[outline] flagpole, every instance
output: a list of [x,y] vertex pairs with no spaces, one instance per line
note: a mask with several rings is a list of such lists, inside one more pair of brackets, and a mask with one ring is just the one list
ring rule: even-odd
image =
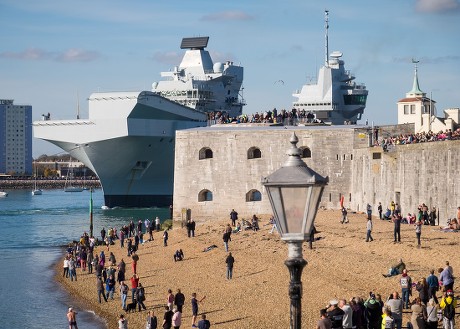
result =
[[93,189],[91,186],[90,191],[90,237],[93,237],[93,200],[92,195]]

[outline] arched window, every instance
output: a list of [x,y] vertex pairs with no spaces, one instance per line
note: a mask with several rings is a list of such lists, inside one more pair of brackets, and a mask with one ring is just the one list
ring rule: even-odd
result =
[[300,147],[301,153],[301,158],[311,158],[311,151],[308,147],[304,146],[302,147]]
[[252,148],[248,149],[247,156],[248,160],[249,159],[261,158],[261,152],[259,148],[255,147],[250,147]]
[[213,157],[213,152],[210,148],[206,147],[203,147],[199,152],[199,160],[206,159],[214,158]]
[[213,197],[212,192],[206,189],[204,189],[200,191],[198,195],[198,202],[212,201],[213,199]]
[[261,201],[262,197],[261,192],[255,189],[251,190],[246,194],[246,202],[259,201]]

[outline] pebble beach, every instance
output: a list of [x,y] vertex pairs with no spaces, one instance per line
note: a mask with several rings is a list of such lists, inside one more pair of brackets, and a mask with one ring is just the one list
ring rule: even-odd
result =
[[[146,242],[139,247],[137,270],[146,293],[145,304],[148,310],[154,310],[161,328],[168,288],[174,292],[180,288],[186,299],[183,312],[181,328],[191,328],[191,294],[195,292],[199,300],[207,296],[199,305],[199,313],[205,313],[213,328],[289,328],[289,298],[288,294],[289,274],[284,262],[287,257],[287,245],[281,241],[276,231],[270,235],[269,215],[260,215],[259,231],[243,231],[232,235],[228,246],[235,259],[233,279],[227,281],[225,260],[227,255],[221,238],[229,219],[219,219],[203,222],[196,218],[197,225],[195,237],[188,238],[186,229],[175,223],[169,234],[168,246],[163,246],[162,232],[154,232],[154,241]],[[367,215],[348,212],[349,224],[340,224],[340,210],[319,210],[315,222],[318,233],[312,249],[308,249],[308,243],[304,243],[303,256],[309,263],[303,270],[302,328],[316,328],[320,309],[325,307],[331,299],[350,298],[356,296],[367,297],[371,291],[382,296],[384,300],[394,291],[400,291],[399,276],[387,278],[383,276],[392,265],[403,259],[414,282],[428,276],[430,270],[442,267],[448,260],[456,273],[460,267],[460,261],[458,257],[458,233],[440,231],[438,226],[422,226],[422,247],[418,250],[414,225],[401,224],[401,243],[393,243],[393,224],[374,217],[373,242],[365,242]],[[77,269],[77,282],[62,277],[62,260],[55,267],[55,278],[75,300],[73,308],[91,310],[106,320],[108,329],[117,328],[117,320],[120,314],[125,314],[130,328],[145,328],[147,311],[126,313],[122,310],[118,283],[114,300],[98,303],[95,274],[89,274]],[[117,241],[109,248],[99,245],[94,252],[99,254],[103,249],[107,258],[110,251],[115,254],[117,263],[123,258],[126,263],[126,278],[132,277],[131,259]],[[184,261],[174,262],[173,253],[181,248],[185,255]],[[203,252],[210,245],[217,245],[213,250]],[[405,314],[404,323],[408,321],[409,315]],[[457,281],[453,290],[458,291]],[[80,237],[69,237],[70,241]],[[129,291],[128,300],[132,297]],[[414,297],[419,295],[414,291]]]

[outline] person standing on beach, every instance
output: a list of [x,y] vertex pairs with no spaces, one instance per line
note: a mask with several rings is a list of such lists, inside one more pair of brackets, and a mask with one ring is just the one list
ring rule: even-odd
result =
[[98,300],[100,304],[101,302],[101,294],[104,299],[106,303],[107,301],[107,299],[104,293],[104,284],[101,276],[97,276],[97,280],[96,287],[97,285]]
[[192,293],[191,305],[192,307],[192,327],[194,328],[198,327],[195,324],[197,318],[198,312],[198,303],[202,302],[206,297],[205,295],[201,300],[198,300],[196,297],[196,293]]
[[443,291],[445,292],[448,290],[453,290],[454,280],[454,278],[451,271],[450,271],[449,267],[445,267],[444,269],[440,268],[438,269],[438,273],[440,273],[438,278],[443,287]]
[[206,314],[202,314],[202,321],[201,319],[198,323],[198,328],[201,329],[210,329],[211,323],[210,325],[210,321],[206,319]]
[[115,285],[115,280],[113,276],[114,275],[109,275],[109,276],[106,281],[106,299],[110,298],[109,297],[109,295],[112,300],[114,299]]
[[228,280],[232,279],[233,269],[234,261],[235,263],[234,256],[233,258],[231,251],[226,258],[227,272],[226,276]]
[[195,219],[191,219],[191,237],[195,237],[195,234],[196,224],[194,220]]
[[392,295],[392,298],[390,299],[386,302],[386,306],[389,307],[392,313],[393,318],[396,329],[401,329],[402,325],[403,304],[403,301],[399,298],[399,294],[395,291]]
[[157,216],[155,220],[156,232],[157,230],[157,232],[161,230],[161,222],[158,216]]
[[173,310],[172,325],[174,329],[180,329],[182,316],[182,313],[175,308]]
[[175,296],[174,297],[174,303],[177,307],[177,310],[182,313],[183,311],[183,306],[185,303],[185,297],[183,293],[182,293],[180,289],[177,289],[177,292]]
[[421,249],[421,237],[422,227],[423,223],[421,219],[417,219],[416,223],[415,224],[415,229],[417,241],[417,248]]
[[402,275],[400,279],[400,283],[402,291],[402,299],[404,304],[404,308],[407,309],[409,308],[409,298],[412,294],[412,281],[411,277],[407,274],[407,269],[404,269]]
[[392,218],[392,220],[394,224],[394,243],[400,243],[401,241],[401,232],[400,234],[401,226],[401,221],[402,219],[400,215],[394,215]]
[[339,302],[338,306],[344,313],[342,321],[343,329],[352,329],[352,323],[353,311],[350,305],[348,305],[346,300],[344,299],[340,299]]
[[331,300],[328,306],[327,311],[327,317],[331,320],[332,324],[331,328],[334,329],[342,329],[343,327],[343,323],[344,311],[342,310],[338,307],[338,301],[336,300]]
[[232,222],[232,226],[234,227],[236,226],[236,222],[238,218],[238,214],[233,208],[232,211],[230,213],[230,218]]
[[87,254],[87,259],[88,273],[91,274],[93,273],[93,258],[94,260],[93,251],[91,250],[89,250]]
[[442,310],[443,320],[443,328],[446,329],[454,329],[455,327],[455,309],[457,305],[457,301],[454,297],[454,294],[452,290],[447,290],[444,294],[439,305]]
[[165,229],[163,235],[163,237],[164,247],[168,246],[167,245],[167,243],[169,236],[167,229]]
[[120,289],[120,294],[122,306],[123,310],[126,310],[126,304],[127,296],[129,288],[128,287],[123,280],[122,282],[121,280],[119,291]]
[[133,253],[131,257],[132,259],[132,268],[133,274],[137,274],[137,263],[139,259],[139,257],[134,250]]
[[187,235],[190,239],[191,235],[191,220],[189,219],[186,224],[187,234]]
[[80,253],[80,265],[82,272],[84,272],[86,271],[87,263],[87,255],[86,248],[82,248],[81,252]]
[[101,233],[101,240],[104,241],[105,241],[106,233],[105,228],[103,227],[100,233]]
[[123,227],[120,231],[119,235],[120,243],[120,248],[124,248],[125,233],[123,229]]
[[383,208],[381,202],[379,202],[378,207],[379,219],[382,220],[383,218],[382,219],[382,214]]
[[172,325],[172,318],[174,314],[168,307],[169,306],[165,306],[165,313],[163,319],[162,328],[165,329],[171,329]]
[[148,314],[147,318],[147,322],[146,329],[157,329],[157,325],[158,325],[157,321],[157,317],[154,315],[154,311],[149,311]]
[[145,299],[145,292],[144,288],[140,282],[136,291],[136,300],[138,307],[138,311],[140,312],[142,307],[145,311],[146,309],[146,307],[144,303]]
[[331,320],[327,317],[327,309],[321,309],[320,312],[320,319],[317,324],[317,329],[330,329],[332,328],[332,324]]
[[70,307],[68,310],[67,317],[69,325],[69,329],[74,329],[72,328],[78,329],[77,323],[76,320],[76,315],[77,313]]
[[121,314],[118,321],[118,329],[128,329],[128,320],[124,318],[124,316],[125,315]]
[[367,210],[368,219],[370,219],[372,216],[372,208],[370,204],[367,204],[366,210]]
[[69,273],[71,281],[73,281],[75,277],[75,282],[76,280],[77,282],[76,265],[75,261],[73,257],[70,257],[69,262]]
[[135,225],[132,219],[129,224],[129,237],[132,237],[134,235]]
[[433,268],[430,272],[430,274],[426,279],[428,286],[428,297],[429,299],[433,298],[434,302],[437,304],[438,304],[438,300],[436,296],[436,293],[439,289],[439,283],[438,278],[434,275],[434,271]]
[[372,241],[374,240],[371,235],[372,230],[373,226],[371,217],[368,217],[367,224],[366,228],[367,228],[366,242]]
[[342,219],[341,223],[344,224],[342,223],[347,223],[349,222],[347,216],[347,211],[345,207],[342,207],[341,214],[342,212]]
[[63,264],[63,277],[64,277],[68,278],[69,276],[69,257],[67,256],[65,256]]
[[125,277],[126,265],[123,258],[122,258],[120,262],[117,267],[118,269],[117,281],[120,285],[121,281],[125,281]]
[[232,240],[231,239],[230,235],[227,231],[225,232],[224,232],[223,236],[223,240],[225,248],[225,251],[228,252],[228,242]]
[[167,301],[167,305],[170,311],[171,310],[172,310],[174,303],[175,298],[174,294],[173,294],[171,289],[168,289]]
[[135,297],[137,289],[139,282],[139,276],[137,274],[133,274],[133,275],[130,280],[131,282],[132,301],[133,304],[135,300]]

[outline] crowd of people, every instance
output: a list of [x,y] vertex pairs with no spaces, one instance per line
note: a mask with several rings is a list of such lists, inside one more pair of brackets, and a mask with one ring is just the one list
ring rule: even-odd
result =
[[[421,278],[417,283],[413,282],[401,258],[398,263],[390,268],[385,277],[400,275],[399,283],[400,293],[395,289],[385,300],[379,293],[371,292],[366,298],[356,297],[348,299],[331,300],[325,308],[320,310],[320,319],[317,325],[317,329],[399,329],[403,327],[403,314],[407,312],[410,316],[408,323],[404,327],[416,329],[438,329],[438,322],[442,321],[444,329],[455,329],[455,309],[458,301],[454,296],[453,287],[454,281],[452,268],[447,261],[445,267],[438,269],[439,277],[434,275],[434,270],[425,278]],[[442,297],[438,300],[437,295],[442,292]],[[419,296],[412,297],[415,290]]]
[[285,125],[296,125],[300,123],[320,124],[325,123],[321,120],[317,119],[313,113],[303,110],[298,110],[293,107],[290,111],[283,109],[279,111],[275,108],[272,110],[257,112],[250,114],[242,114],[232,118],[228,113],[223,111],[209,112],[208,115],[208,119],[211,124],[228,124],[233,123],[237,124],[242,123],[279,123]]
[[381,146],[385,151],[391,145],[402,145],[418,143],[430,142],[450,140],[460,140],[460,128],[453,131],[449,129],[435,133],[431,131],[427,132],[414,133],[408,134],[402,134],[394,136],[378,139],[375,140],[375,146]]
[[[161,322],[157,317],[153,309],[148,309],[145,304],[146,292],[141,282],[137,267],[139,256],[137,252],[144,242],[143,234],[149,234],[148,242],[153,240],[152,232],[163,230],[152,220],[139,221],[136,226],[133,221],[117,230],[112,227],[107,233],[102,228],[100,240],[89,236],[86,232],[66,250],[63,275],[71,280],[77,280],[77,267],[83,273],[94,274],[96,278],[97,299],[99,303],[112,301],[118,291],[121,301],[121,308],[124,312],[147,311],[146,328],[180,328],[186,298],[179,288],[175,294],[169,288],[164,301],[165,309]],[[414,329],[437,328],[438,320],[442,319],[445,328],[454,329],[454,319],[456,300],[453,293],[454,280],[452,268],[447,261],[445,268],[439,268],[437,277],[434,270],[426,277],[414,283],[404,263],[401,258],[398,263],[391,266],[384,277],[400,276],[399,285],[402,292],[394,291],[386,300],[377,293],[371,292],[366,298],[354,297],[350,299],[332,300],[326,308],[321,310],[317,328],[354,328],[378,329],[402,328],[402,313],[411,313],[410,323]],[[260,230],[258,217],[254,214],[250,222],[242,219],[243,225],[238,220],[238,214],[233,208],[229,217],[231,222],[223,228],[223,241],[226,254],[225,263],[227,280],[232,280],[235,258],[230,249],[231,236],[241,231],[242,227],[256,231]],[[396,229],[402,222],[401,209],[398,204],[392,201],[389,206],[390,213],[386,217],[380,202],[378,209],[380,220],[389,219],[395,223],[395,243],[401,241]],[[202,314],[202,319],[198,321],[198,306],[206,297],[199,299],[194,292],[190,301],[192,321],[192,327],[206,329],[210,328],[210,322],[206,318],[206,314]],[[120,240],[120,248],[126,248],[127,257],[131,257],[131,269],[132,275],[128,280],[126,265],[123,258],[118,262],[109,247]],[[416,222],[430,224],[437,211],[423,204],[419,206]],[[195,238],[196,223],[191,218],[185,226],[189,238]],[[372,208],[369,204],[366,209],[368,219],[367,234],[369,242],[374,240],[371,235],[372,227],[368,225],[372,220]],[[68,310],[69,328],[76,328],[76,312]],[[128,321],[122,313],[118,320],[119,329],[128,329]],[[174,261],[181,261],[185,257],[182,249],[177,249],[173,256]],[[273,216],[268,224],[272,226],[270,233],[277,229]],[[346,210],[342,215],[342,223],[348,222]],[[94,251],[97,245],[101,246],[99,254]],[[413,291],[418,293],[418,297],[411,298]],[[437,294],[442,290],[442,297],[438,300]],[[168,230],[164,230],[163,237],[168,234]],[[128,302],[128,295],[131,295],[131,302]],[[457,213],[460,217],[460,206]],[[128,241],[125,246],[123,239]],[[420,246],[420,235],[418,239]]]
[[[146,296],[145,288],[140,281],[137,266],[139,260],[138,249],[147,241],[153,241],[153,231],[162,231],[160,220],[157,216],[156,220],[139,220],[136,226],[132,220],[128,225],[123,226],[118,230],[112,227],[107,231],[102,227],[100,238],[90,237],[85,231],[79,241],[75,241],[67,247],[64,259],[63,276],[73,281],[77,279],[77,267],[82,274],[95,274],[98,303],[107,302],[114,299],[117,290],[120,296],[121,304],[121,310],[128,313],[136,311],[148,310],[145,304]],[[146,319],[146,328],[152,329],[161,328],[167,329],[180,327],[182,323],[182,313],[186,298],[179,288],[175,295],[169,288],[165,304],[165,310],[162,321],[158,319],[153,310],[149,310]],[[201,320],[197,321],[198,314],[198,305],[205,297],[199,300],[194,292],[191,299],[192,319],[192,327],[203,329],[210,329],[210,323],[205,314],[201,314]],[[118,239],[122,248],[127,250],[127,257],[131,257],[131,268],[132,276],[127,280],[127,273],[126,264],[123,258],[117,263],[115,256],[110,250],[110,246],[114,245]],[[69,329],[77,329],[76,312],[70,307],[67,316],[69,324]],[[117,321],[119,329],[128,329],[128,319],[122,313]],[[180,261],[184,259],[184,252],[180,249],[173,254],[174,261]],[[190,237],[194,237],[195,226],[194,222],[187,227]],[[163,231],[164,246],[167,245],[168,228]],[[99,253],[95,252],[95,246],[103,246]],[[150,238],[144,242],[144,234],[148,234]],[[129,293],[131,297],[131,302],[127,302]]]

